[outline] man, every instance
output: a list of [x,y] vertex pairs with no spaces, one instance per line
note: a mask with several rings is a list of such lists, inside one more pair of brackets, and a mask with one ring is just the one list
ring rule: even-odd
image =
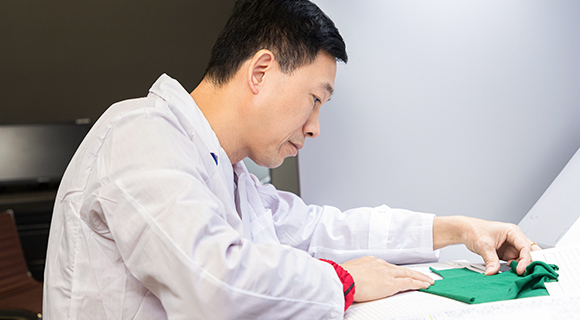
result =
[[443,217],[382,207],[354,209],[344,212],[332,207],[308,206],[293,194],[276,191],[272,185],[263,186],[246,169],[241,160],[247,156],[262,166],[277,167],[287,156],[295,156],[307,139],[319,136],[318,116],[321,106],[332,96],[337,60],[347,62],[344,42],[331,20],[308,0],[258,0],[237,2],[232,15],[215,44],[206,76],[191,94],[185,91],[178,82],[163,74],[152,87],[147,97],[117,103],[105,112],[82,143],[67,170],[58,193],[51,228],[45,278],[44,318],[50,319],[341,319],[350,302],[383,298],[401,291],[428,287],[433,281],[426,276],[392,264],[436,260],[438,247],[461,242],[484,257],[490,275],[499,270],[498,254],[505,259],[520,259],[519,274],[530,261],[530,242],[516,226],[462,217]]

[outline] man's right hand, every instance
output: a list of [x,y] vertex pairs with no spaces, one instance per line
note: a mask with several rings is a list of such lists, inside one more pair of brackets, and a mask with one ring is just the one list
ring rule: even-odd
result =
[[351,274],[355,283],[355,289],[354,302],[360,302],[374,300],[390,296],[402,291],[415,290],[428,287],[434,283],[434,280],[428,276],[416,271],[406,268],[387,263],[386,261],[370,256],[360,258],[351,260],[340,265]]

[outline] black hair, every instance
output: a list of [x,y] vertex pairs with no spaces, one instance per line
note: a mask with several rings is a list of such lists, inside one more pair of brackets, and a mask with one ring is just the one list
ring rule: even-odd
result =
[[222,85],[228,82],[238,70],[244,61],[248,60],[257,52],[262,49],[268,49],[273,53],[282,71],[286,73],[290,73],[299,67],[313,62],[320,50],[326,51],[337,60],[346,63],[348,59],[346,51],[346,46],[342,37],[331,19],[314,4],[307,0],[240,0],[235,3],[233,12],[213,47],[210,60],[205,76],[216,85]]

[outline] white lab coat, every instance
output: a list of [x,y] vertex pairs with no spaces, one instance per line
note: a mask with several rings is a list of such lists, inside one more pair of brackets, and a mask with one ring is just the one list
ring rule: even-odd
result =
[[342,286],[332,266],[315,258],[327,258],[340,263],[352,258],[372,254],[394,263],[429,261],[437,258],[432,249],[432,215],[391,209],[386,206],[363,208],[342,212],[331,206],[307,206],[296,195],[277,191],[272,185],[263,185],[247,171],[242,162],[232,165],[207,121],[190,96],[177,81],[163,74],[150,90],[148,97],[117,103],[107,110],[88,134],[67,169],[57,196],[50,234],[45,277],[44,316],[46,320],[88,319],[342,319],[344,307]]

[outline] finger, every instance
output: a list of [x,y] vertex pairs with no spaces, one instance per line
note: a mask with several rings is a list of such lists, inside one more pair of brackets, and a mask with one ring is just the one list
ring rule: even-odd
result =
[[532,261],[531,254],[530,256],[531,247],[523,247],[520,253],[520,259],[517,266],[516,271],[518,275],[522,275],[527,267]]
[[516,248],[512,248],[510,249],[505,251],[503,255],[502,255],[498,253],[498,255],[502,261],[503,260],[509,261],[512,260],[519,261],[520,259],[520,251],[515,249]]
[[426,289],[432,284],[428,282],[425,282],[420,280],[409,278],[397,278],[395,279],[394,280],[394,284],[397,289],[397,292],[405,291],[410,290]]
[[530,253],[533,249],[532,246],[537,245],[524,235],[518,227],[514,225],[512,229],[508,231],[508,235],[503,246],[508,245],[508,250],[504,253],[502,258],[506,260],[511,259],[518,261],[517,273],[522,274],[527,266],[532,261]]
[[500,267],[499,258],[496,252],[493,248],[489,249],[484,249],[485,251],[479,254],[482,256],[486,266],[485,275],[491,275],[495,274],[499,271]]
[[429,276],[417,271],[404,267],[399,267],[400,270],[401,268],[402,273],[396,274],[395,277],[398,278],[406,278],[413,279],[418,281],[425,282],[429,283],[431,286],[434,282],[434,280],[430,277]]
[[514,246],[519,252],[519,257],[515,258],[518,262],[518,265],[516,271],[518,275],[522,275],[525,271],[526,267],[532,262],[532,260],[530,252],[533,250],[532,247],[536,243],[529,240],[525,235],[521,234],[521,236],[516,236],[514,240],[513,239]]
[[[531,250],[531,246],[535,244],[535,242],[533,242],[522,233],[518,227],[515,232],[511,232],[511,235],[512,236],[508,237],[507,241],[512,243],[515,248],[519,253],[520,254],[519,258],[530,258],[529,253]],[[525,248],[529,249],[527,251],[523,251],[524,247]],[[527,255],[526,257],[522,256],[522,254]],[[510,241],[510,238],[514,240]]]

